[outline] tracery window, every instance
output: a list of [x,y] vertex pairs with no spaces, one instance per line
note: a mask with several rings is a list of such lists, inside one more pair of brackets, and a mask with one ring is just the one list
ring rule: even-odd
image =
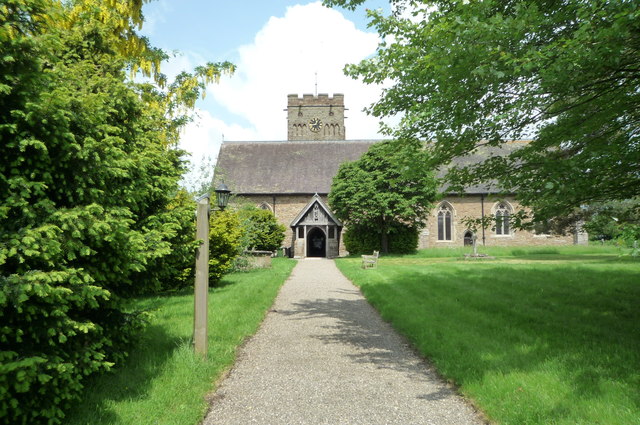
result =
[[508,206],[504,203],[499,203],[495,210],[495,212],[496,228],[495,226],[496,235],[510,235],[510,225],[509,221],[510,211]]
[[452,231],[452,210],[451,206],[447,203],[443,203],[438,207],[437,214],[438,238],[439,241],[451,241],[453,232]]

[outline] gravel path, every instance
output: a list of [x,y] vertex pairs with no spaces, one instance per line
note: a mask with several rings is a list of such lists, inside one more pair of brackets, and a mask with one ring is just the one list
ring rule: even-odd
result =
[[484,423],[468,404],[437,377],[426,363],[422,361],[364,299],[360,292],[338,270],[331,259],[306,259],[298,262],[291,276],[282,288],[271,311],[256,334],[241,350],[236,365],[214,396],[211,408],[203,425],[347,424],[402,424],[475,425]]

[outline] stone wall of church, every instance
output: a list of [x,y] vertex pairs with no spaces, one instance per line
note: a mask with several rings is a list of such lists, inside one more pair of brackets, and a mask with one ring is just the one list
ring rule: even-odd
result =
[[293,236],[293,232],[290,227],[291,223],[301,211],[311,200],[311,196],[303,195],[280,195],[275,197],[271,196],[265,196],[253,195],[245,198],[259,207],[266,207],[275,213],[279,223],[285,226],[286,230],[283,246],[292,246]]
[[[476,195],[470,195],[462,197],[447,197],[437,205],[431,213],[426,226],[421,232],[418,249],[441,247],[463,247],[465,232],[469,229],[462,223],[465,217],[481,218],[484,206],[484,216],[494,215],[500,203],[504,204],[512,214],[521,207],[513,198],[499,199],[491,197]],[[299,252],[303,250],[304,244],[300,240],[296,245],[296,238],[290,226],[291,223],[311,199],[311,195],[279,195],[275,196],[252,196],[244,198],[259,207],[267,208],[274,212],[278,220],[286,228],[285,239],[282,246],[292,247]],[[585,234],[573,235],[542,235],[526,231],[515,231],[511,229],[507,235],[498,235],[495,229],[487,228],[484,232],[484,240],[482,231],[478,231],[477,240],[478,245],[493,246],[529,246],[570,245],[576,243],[586,243]],[[438,212],[443,205],[451,211],[452,227],[451,240],[438,240]],[[341,234],[339,246],[339,252],[341,256],[348,254],[344,246]],[[323,195],[322,200],[328,205],[327,197]]]
[[[447,197],[439,203],[431,213],[426,226],[420,234],[419,243],[419,248],[446,247],[457,247],[464,246],[464,235],[469,229],[463,224],[464,217],[481,218],[484,210],[484,216],[494,215],[501,203],[511,214],[522,207],[511,197],[500,199],[490,196],[468,195],[463,197]],[[571,234],[565,235],[536,234],[532,232],[509,229],[508,234],[497,234],[496,229],[488,228],[483,231],[478,231],[477,242],[479,246],[521,246],[568,245],[575,243],[575,236]],[[452,214],[451,240],[439,240],[438,233],[438,213],[443,208],[450,210]]]

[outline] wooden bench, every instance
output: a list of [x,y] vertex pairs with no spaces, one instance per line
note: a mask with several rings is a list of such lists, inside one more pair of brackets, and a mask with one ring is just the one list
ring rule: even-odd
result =
[[362,267],[363,269],[370,268],[376,268],[379,255],[379,251],[373,251],[373,255],[362,255]]

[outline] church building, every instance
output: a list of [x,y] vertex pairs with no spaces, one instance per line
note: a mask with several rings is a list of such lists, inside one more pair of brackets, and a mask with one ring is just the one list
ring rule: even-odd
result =
[[[271,142],[253,141],[226,141],[221,145],[215,172],[215,182],[223,180],[236,196],[274,213],[280,223],[288,229],[284,243],[291,255],[298,258],[311,257],[335,257],[347,254],[342,242],[343,224],[332,212],[327,202],[332,180],[342,162],[356,160],[373,144],[380,140],[346,140],[344,95],[306,94],[301,97],[292,93],[288,96],[287,113],[287,140]],[[482,217],[490,214],[500,218],[507,218],[520,207],[513,197],[496,199],[496,192],[487,187],[471,187],[463,194],[449,194],[437,204],[420,235],[418,248],[463,246],[471,244],[473,233],[461,223],[464,217]],[[477,236],[478,244],[491,246],[543,245],[586,243],[586,235],[581,233],[571,236],[550,235],[542,231],[535,233],[511,229],[508,220],[499,220],[500,225],[493,229],[487,229]],[[515,149],[521,142],[511,142],[504,149]],[[479,158],[467,157],[463,161],[479,160]]]

